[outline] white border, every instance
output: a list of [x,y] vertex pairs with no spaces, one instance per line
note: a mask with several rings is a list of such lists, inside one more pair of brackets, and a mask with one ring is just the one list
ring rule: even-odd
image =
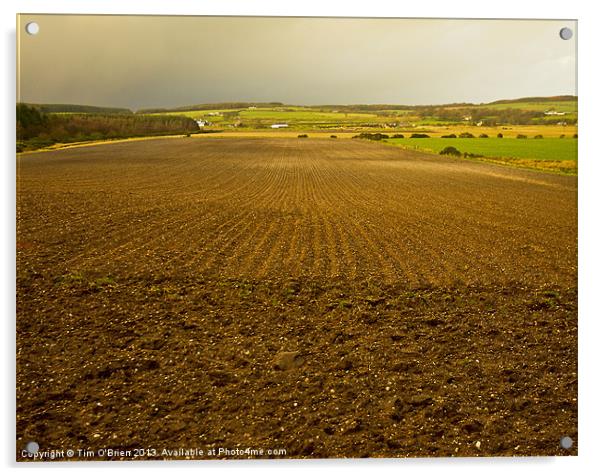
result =
[[[0,396],[3,410],[0,449],[4,466],[19,473],[41,470],[53,472],[84,471],[98,474],[108,470],[122,473],[138,470],[153,473],[176,470],[191,470],[198,473],[304,474],[309,471],[330,472],[339,469],[352,474],[376,471],[388,474],[497,474],[543,472],[547,474],[590,474],[600,467],[597,457],[600,434],[600,348],[602,311],[600,298],[602,283],[596,279],[602,266],[601,255],[602,236],[600,226],[602,147],[599,142],[602,108],[599,91],[602,80],[599,57],[601,44],[598,1],[543,1],[505,0],[494,2],[465,0],[416,2],[306,0],[302,1],[234,0],[195,1],[191,0],[57,0],[49,1],[31,0],[0,2],[3,46],[2,51],[2,91],[3,111],[0,129],[2,134],[1,189],[2,246],[1,281],[4,348],[2,352],[3,386]],[[15,185],[14,147],[15,57],[15,17],[15,13],[70,13],[305,16],[512,18],[578,19],[579,24],[579,273],[579,457],[568,458],[440,459],[321,461],[240,462],[152,463],[105,463],[81,465],[14,465],[14,311]]]

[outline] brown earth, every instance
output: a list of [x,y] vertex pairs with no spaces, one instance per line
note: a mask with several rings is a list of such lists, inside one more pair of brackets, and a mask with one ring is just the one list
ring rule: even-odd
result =
[[[37,441],[42,449],[153,448],[143,458],[180,458],[162,454],[162,449],[199,448],[286,449],[286,457],[361,457],[577,454],[577,179],[434,156],[357,140],[180,138],[110,144],[24,155],[18,158],[17,254],[17,455],[27,441]],[[558,441],[567,434],[576,442],[570,450],[561,449]],[[92,459],[132,459],[128,456],[96,456]]]

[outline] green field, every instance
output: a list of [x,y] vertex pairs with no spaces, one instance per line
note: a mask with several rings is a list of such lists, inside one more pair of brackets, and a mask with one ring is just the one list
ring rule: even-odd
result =
[[[296,125],[319,124],[329,124],[341,126],[348,124],[389,120],[372,113],[344,112],[337,112],[299,107],[288,106],[283,108],[232,109],[228,110],[204,110],[172,112],[166,114],[191,117],[196,120],[204,119],[216,124],[238,120],[251,127],[263,127],[282,122],[287,123],[292,127]],[[211,115],[220,112],[220,116]]]
[[575,113],[577,112],[577,101],[569,100],[562,101],[526,101],[524,102],[520,101],[508,103],[492,104],[487,104],[476,106],[481,107],[488,109],[518,109],[534,111],[543,111],[554,110],[558,112]]
[[449,146],[453,146],[461,152],[481,155],[491,158],[518,158],[553,161],[577,161],[577,140],[570,138],[519,139],[513,138],[459,138],[453,139],[435,138],[407,139],[389,139],[385,141],[395,145],[437,153]]
[[273,121],[271,120],[290,121],[309,121],[313,122],[320,121],[325,121],[346,122],[359,120],[362,121],[368,121],[377,117],[377,114],[357,113],[327,112],[308,109],[299,109],[291,111],[284,111],[259,109],[253,110],[242,110],[239,116],[243,119],[264,120]]
[[[361,130],[377,128],[400,131],[415,127],[440,127],[452,125],[464,126],[541,125],[575,125],[577,118],[577,99],[570,97],[566,99],[554,98],[538,100],[540,98],[526,98],[506,102],[483,104],[457,104],[426,106],[378,105],[326,105],[308,106],[279,104],[275,105],[244,103],[223,103],[223,108],[218,104],[211,104],[211,109],[204,109],[202,105],[184,107],[172,110],[160,110],[138,111],[142,114],[173,115],[186,116],[197,120],[202,119],[211,123],[205,127],[205,131],[211,131],[242,127],[248,130],[257,130],[268,129],[272,124],[285,123],[293,130]],[[542,115],[547,110],[553,110],[565,115]]]

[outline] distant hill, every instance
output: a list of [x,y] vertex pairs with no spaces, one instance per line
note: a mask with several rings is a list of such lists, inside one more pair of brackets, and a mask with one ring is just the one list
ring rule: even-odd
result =
[[138,110],[137,113],[142,114],[146,114],[168,112],[178,112],[202,110],[212,110],[235,109],[241,109],[251,107],[269,107],[267,108],[283,106],[285,105],[280,102],[224,102],[222,103],[211,103],[191,105],[168,108],[147,108]]
[[41,113],[85,113],[108,114],[132,114],[133,112],[129,109],[125,108],[107,107],[85,105],[63,104],[42,104],[22,103],[39,110]]
[[213,110],[244,109],[251,107],[265,108],[282,107],[303,107],[313,109],[337,109],[341,111],[374,111],[397,110],[413,110],[419,108],[459,108],[482,107],[507,104],[542,103],[573,102],[577,101],[577,96],[567,95],[558,95],[560,96],[540,97],[528,97],[513,99],[502,99],[487,103],[469,103],[467,102],[457,103],[422,105],[394,104],[327,104],[303,106],[278,102],[234,102],[206,103],[182,106],[162,108],[147,108],[136,111],[139,114],[148,114]]
[[[477,104],[473,103],[454,103],[434,105],[371,104],[338,104],[303,106],[309,108],[320,108],[329,109],[336,108],[342,111],[360,111],[409,110],[420,108],[460,108],[480,107],[532,103],[542,103],[577,102],[577,96],[567,95],[559,95],[547,97],[526,97],[514,99],[503,99],[490,102]],[[150,114],[210,110],[245,109],[251,107],[265,108],[282,107],[299,107],[295,105],[285,104],[281,102],[222,102],[218,103],[208,103],[162,108],[146,108],[138,110],[135,114]],[[127,108],[106,107],[85,105],[67,104],[44,104],[22,103],[35,108],[44,113],[85,113],[108,114],[133,114],[134,112]]]
[[514,103],[537,102],[550,102],[573,101],[577,101],[578,97],[570,95],[559,95],[561,96],[539,97],[527,97],[515,99],[506,99],[494,101],[486,104],[509,104]]

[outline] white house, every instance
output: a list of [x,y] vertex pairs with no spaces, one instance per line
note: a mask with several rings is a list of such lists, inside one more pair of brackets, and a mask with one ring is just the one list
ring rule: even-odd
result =
[[202,120],[197,120],[196,123],[197,123],[199,127],[203,127],[207,125],[209,125],[208,121]]
[[282,123],[278,124],[272,124],[271,127],[272,128],[274,129],[285,128],[289,127],[288,124]]

